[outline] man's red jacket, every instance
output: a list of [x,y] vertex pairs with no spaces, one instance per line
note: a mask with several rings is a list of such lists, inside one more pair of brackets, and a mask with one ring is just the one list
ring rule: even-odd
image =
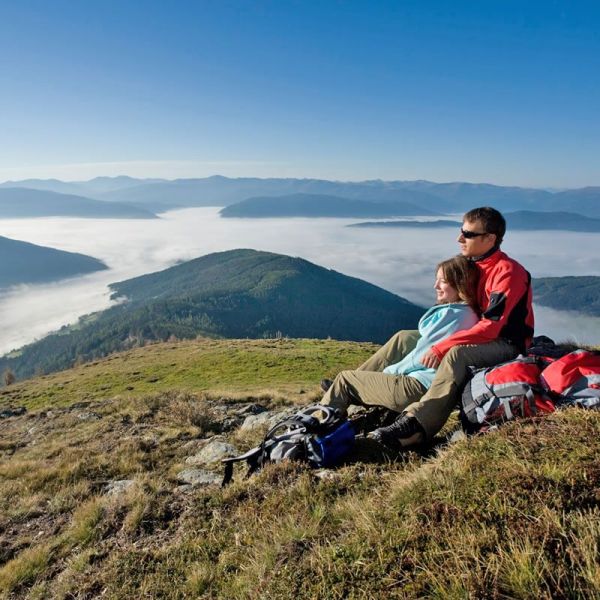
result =
[[517,262],[498,249],[489,256],[477,261],[480,276],[478,286],[478,303],[482,311],[481,320],[471,328],[457,332],[432,347],[431,351],[441,360],[450,348],[457,345],[474,345],[483,344],[501,338],[513,343],[523,352],[530,343],[533,335],[534,321],[532,306],[532,293],[529,273]]

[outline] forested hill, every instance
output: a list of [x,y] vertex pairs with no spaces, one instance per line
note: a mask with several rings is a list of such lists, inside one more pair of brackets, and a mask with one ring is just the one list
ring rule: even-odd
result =
[[0,263],[0,288],[4,288],[14,285],[26,283],[42,283],[91,272],[106,269],[106,265],[98,259],[86,255],[58,250],[8,238],[0,237],[0,255],[2,259]]
[[52,191],[21,188],[0,188],[0,218],[27,218],[52,216],[57,217],[104,218],[121,218],[152,219],[157,218],[155,214],[146,209],[119,202],[107,202],[77,195],[60,193]]
[[249,198],[238,203],[227,206],[220,211],[221,217],[242,217],[249,218],[272,217],[347,217],[354,218],[428,215],[436,213],[410,202],[400,200],[388,201],[377,201],[345,198],[331,195],[298,193],[288,195],[255,197]]
[[563,277],[552,277],[533,279],[534,300],[538,304],[559,310],[571,310],[580,312],[588,315],[600,317],[600,276],[565,276]]
[[154,273],[112,285],[115,297],[127,297],[127,302],[82,320],[76,327],[66,328],[0,360],[0,370],[10,366],[20,378],[34,373],[55,371],[72,365],[75,361],[88,360],[153,340],[166,340],[173,336],[182,339],[202,335],[231,338],[296,337],[382,342],[398,329],[415,328],[424,309],[367,282],[326,269],[299,258],[251,250],[234,250],[209,255]]

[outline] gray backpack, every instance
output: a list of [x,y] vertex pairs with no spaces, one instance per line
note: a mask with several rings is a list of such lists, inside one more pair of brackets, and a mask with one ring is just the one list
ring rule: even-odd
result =
[[268,463],[278,463],[285,459],[305,461],[314,467],[329,467],[338,465],[350,452],[354,444],[355,433],[353,425],[336,408],[320,405],[312,405],[277,423],[268,431],[260,445],[237,457],[224,459],[225,471],[222,486],[226,485],[233,479],[233,463],[245,461],[248,465],[247,478]]

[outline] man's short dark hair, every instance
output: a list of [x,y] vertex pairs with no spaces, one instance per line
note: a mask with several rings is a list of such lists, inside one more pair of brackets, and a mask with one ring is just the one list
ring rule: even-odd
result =
[[471,222],[476,221],[480,221],[482,224],[486,233],[495,234],[496,236],[496,245],[500,245],[502,243],[504,235],[506,231],[506,221],[499,211],[491,207],[479,207],[469,211],[464,215],[463,220]]

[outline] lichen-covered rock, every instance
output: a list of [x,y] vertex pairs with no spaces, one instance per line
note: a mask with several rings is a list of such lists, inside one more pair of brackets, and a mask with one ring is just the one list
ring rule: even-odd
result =
[[78,414],[77,415],[78,418],[83,421],[96,421],[101,419],[102,417],[101,415],[93,411],[87,412],[86,413],[85,411]]
[[246,417],[240,428],[240,432],[244,432],[244,433],[253,431],[257,429],[265,427],[269,425],[270,419],[272,416],[270,412],[265,412],[258,414],[252,414]]
[[263,412],[259,414],[247,416],[240,428],[240,432],[245,433],[258,429],[263,428],[269,429],[285,418],[289,417],[296,413],[298,409],[294,408],[289,408],[281,411],[273,412]]
[[191,465],[200,465],[209,466],[225,458],[236,456],[238,453],[234,446],[220,440],[211,440],[196,454],[187,458],[185,462]]
[[206,470],[194,468],[190,468],[182,471],[177,474],[177,479],[182,482],[196,487],[212,485],[221,483],[222,477],[215,473]]
[[135,483],[133,480],[125,479],[127,480],[117,480],[109,482],[105,488],[105,492],[110,495],[118,495],[125,492],[131,488]]
[[267,412],[267,408],[259,404],[254,403],[245,406],[236,412],[239,416],[253,415],[257,415],[262,413]]

